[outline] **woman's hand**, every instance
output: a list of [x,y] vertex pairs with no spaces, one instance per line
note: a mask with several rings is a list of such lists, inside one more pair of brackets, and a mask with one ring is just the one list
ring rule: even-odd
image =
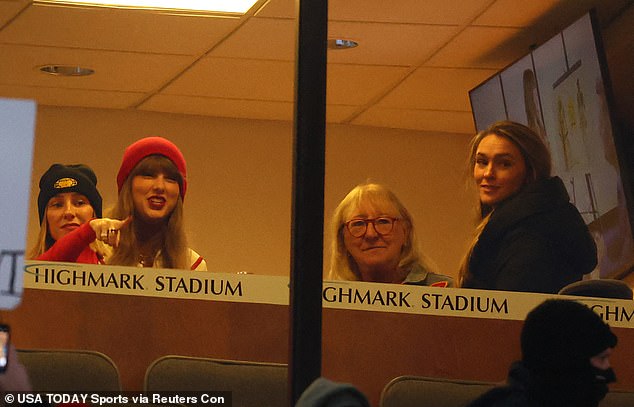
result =
[[130,216],[125,219],[121,220],[106,218],[92,219],[89,223],[91,227],[94,231],[97,239],[113,247],[118,247],[120,239],[120,230],[128,225],[131,221],[132,217]]

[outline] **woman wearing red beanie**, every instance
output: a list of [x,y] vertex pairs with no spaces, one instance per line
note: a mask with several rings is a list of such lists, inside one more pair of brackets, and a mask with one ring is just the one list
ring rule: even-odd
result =
[[[116,238],[118,243],[107,260],[108,264],[132,266],[200,270],[206,270],[206,264],[202,257],[187,246],[183,220],[183,202],[187,188],[186,167],[185,159],[176,145],[162,137],[147,137],[132,144],[125,151],[117,177],[119,195],[118,200],[110,215],[113,219],[132,219],[118,231],[109,231],[121,235]],[[100,235],[100,239],[106,241],[113,236],[105,229]]]

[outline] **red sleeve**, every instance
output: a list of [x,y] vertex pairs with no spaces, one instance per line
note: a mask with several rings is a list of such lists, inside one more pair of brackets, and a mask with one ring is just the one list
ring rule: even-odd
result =
[[75,262],[85,248],[96,239],[96,235],[94,231],[90,226],[89,222],[86,222],[77,229],[61,238],[43,254],[37,257],[37,260],[71,262]]
[[192,270],[196,270],[196,269],[202,262],[204,260],[202,256],[199,256],[197,260],[192,264],[190,269]]

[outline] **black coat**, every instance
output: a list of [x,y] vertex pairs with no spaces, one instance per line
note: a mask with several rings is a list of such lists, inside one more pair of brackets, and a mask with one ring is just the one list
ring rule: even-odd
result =
[[510,368],[506,384],[494,388],[486,392],[467,405],[467,407],[598,407],[600,401],[605,395],[607,389],[596,392],[594,376],[591,372],[590,364],[585,368],[569,371],[554,371],[544,376],[540,376],[528,370],[522,362],[514,362]]
[[556,293],[564,286],[581,279],[583,275],[592,271],[597,263],[596,245],[577,209],[569,201],[569,197],[562,181],[557,176],[528,185],[516,195],[496,207],[473,249],[469,262],[469,271],[462,286],[469,288],[550,293]]

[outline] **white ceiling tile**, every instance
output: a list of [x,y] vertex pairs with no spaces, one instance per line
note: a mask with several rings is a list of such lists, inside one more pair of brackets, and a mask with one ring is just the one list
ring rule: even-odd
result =
[[296,43],[295,39],[296,27],[296,20],[282,19],[258,18],[251,18],[230,37],[213,50],[208,56],[216,57],[248,58],[293,61],[295,58],[295,51]]
[[[56,7],[36,5],[30,0],[0,0],[0,96],[36,98],[40,104],[113,108],[134,108],[177,113],[291,121],[295,73],[295,0],[262,0],[242,18],[189,17],[127,10]],[[472,132],[468,91],[527,52],[530,45],[542,42],[593,6],[597,6],[599,21],[607,23],[631,4],[631,0],[537,0],[525,2],[505,0],[329,0],[329,38],[340,37],[356,40],[361,46],[350,51],[328,51],[327,122],[423,129],[438,132]],[[47,76],[37,71],[36,67],[45,64],[73,64],[93,68],[98,73],[88,78],[67,78]]]
[[295,18],[295,8],[296,0],[270,0],[258,11],[256,15],[259,17],[290,18]]
[[490,0],[398,0],[394,1],[378,0],[329,0],[329,18],[333,20],[386,22],[399,23],[418,23],[460,25],[467,23],[490,3]]
[[28,2],[28,0],[17,0],[15,1],[0,1],[0,28],[2,27],[17,14],[20,10],[24,8]]
[[199,115],[257,119],[291,121],[293,114],[293,103],[287,102],[235,99],[208,98],[202,97],[171,95],[165,95],[159,94],[151,98],[140,107],[140,110]]
[[375,64],[380,65],[403,65],[408,66],[420,64],[435,51],[451,39],[458,29],[454,26],[439,25],[403,24],[341,22],[332,22],[329,26],[329,38],[337,38],[350,39],[359,42],[359,46],[355,48],[342,50],[328,50],[328,61],[334,63]]
[[199,61],[189,70],[163,90],[162,94],[200,96],[235,99],[240,98],[250,100],[293,101],[294,77],[294,63],[289,61],[279,61],[215,58],[206,58]]
[[[143,92],[155,89],[163,84],[190,63],[191,58],[184,56],[168,56],[164,55],[85,50],[29,46],[7,45],[0,44],[0,84],[21,85],[100,90],[111,90],[135,92]],[[69,65],[86,67],[96,70],[94,75],[83,77],[66,77],[45,74],[39,71],[38,67],[46,64]]]
[[472,25],[484,25],[498,27],[527,27],[534,23],[543,15],[560,3],[560,0],[534,0],[528,1],[506,0],[498,0],[476,19]]
[[90,9],[74,7],[70,8],[39,5],[32,5],[11,24],[0,32],[0,43],[8,43],[105,50],[114,50],[191,55],[202,54],[213,46],[239,24],[239,20],[235,18],[224,18],[180,16],[142,11],[94,8]]
[[44,105],[74,107],[83,107],[113,109],[126,109],[135,105],[144,95],[143,93],[127,92],[120,92],[97,90],[76,89],[62,88],[0,85],[0,93],[3,97],[35,100],[37,104]]
[[[209,116],[243,118],[269,120],[293,121],[293,103],[261,100],[228,99],[191,96],[167,95],[159,94],[150,98],[140,106],[138,110]],[[357,106],[333,105],[328,105],[326,112],[326,121],[330,123],[342,123],[354,113],[358,108]]]
[[353,105],[363,105],[380,95],[386,90],[391,88],[407,70],[406,68],[398,67],[359,65],[347,65],[329,64],[327,71],[327,102],[330,104]]
[[520,29],[510,28],[478,27],[468,27],[428,61],[425,65],[443,67],[472,67],[501,69],[514,60],[527,53],[532,42],[522,37]]
[[[356,48],[344,50],[329,50],[328,61],[332,63],[348,63],[386,65],[412,65],[417,64],[450,39],[456,33],[456,27],[431,25],[334,22],[329,25],[328,38],[344,38],[358,41],[360,45]],[[241,27],[229,38],[212,51],[209,55],[216,57],[250,58],[294,61],[296,42],[296,21],[285,19],[252,18]]]
[[326,121],[329,123],[344,123],[360,108],[357,106],[337,105],[329,104],[326,107]]
[[383,99],[379,103],[379,107],[394,108],[428,109],[443,110],[470,111],[470,104],[467,92],[497,72],[495,70],[471,69],[431,68],[418,68]]
[[466,134],[475,133],[475,128],[471,112],[432,111],[428,110],[396,109],[389,109],[377,107],[372,107],[353,120],[352,124],[381,127],[388,127],[408,129],[424,131]]

